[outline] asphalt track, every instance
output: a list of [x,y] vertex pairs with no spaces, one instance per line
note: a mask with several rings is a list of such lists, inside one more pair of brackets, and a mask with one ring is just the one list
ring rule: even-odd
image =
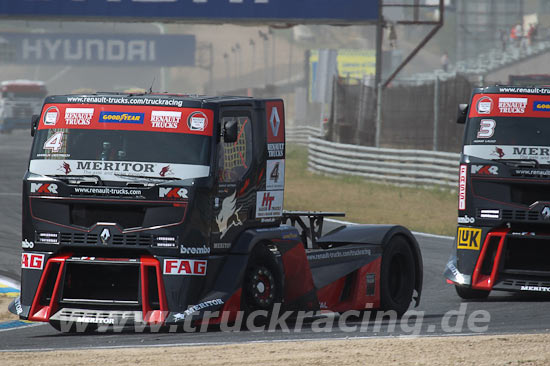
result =
[[[395,323],[386,320],[381,322],[367,318],[349,318],[344,325],[348,327],[338,326],[338,318],[334,316],[311,318],[300,327],[290,321],[286,322],[288,329],[277,328],[255,332],[251,331],[228,332],[215,329],[205,332],[139,332],[124,330],[120,333],[114,332],[86,334],[66,334],[57,332],[47,324],[36,323],[10,328],[0,326],[0,351],[134,347],[150,347],[164,345],[194,345],[273,341],[280,341],[356,337],[418,336],[481,334],[535,333],[548,332],[550,328],[550,299],[530,294],[517,294],[501,292],[495,292],[485,301],[460,301],[452,286],[445,283],[442,274],[452,243],[451,238],[416,233],[422,252],[424,263],[424,286],[420,306]],[[26,167],[31,141],[28,131],[17,131],[9,135],[0,135],[0,277],[6,277],[17,283],[20,275],[20,204],[21,182]]]

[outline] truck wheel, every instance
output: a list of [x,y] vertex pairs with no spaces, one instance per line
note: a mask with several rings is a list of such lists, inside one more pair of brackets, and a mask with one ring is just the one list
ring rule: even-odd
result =
[[394,236],[386,246],[383,253],[381,268],[380,290],[381,296],[381,309],[385,311],[394,310],[400,318],[407,310],[412,299],[415,281],[415,262],[409,244],[405,238],[398,236]]
[[490,292],[491,291],[483,290],[479,290],[473,289],[469,287],[455,285],[455,289],[459,297],[460,297],[467,300],[472,299],[484,299],[488,297]]
[[250,256],[244,277],[243,290],[244,310],[248,313],[258,310],[272,310],[274,304],[281,301],[282,297],[282,287],[279,282],[277,274],[277,268],[275,260],[272,254],[266,246],[259,244],[254,249]]

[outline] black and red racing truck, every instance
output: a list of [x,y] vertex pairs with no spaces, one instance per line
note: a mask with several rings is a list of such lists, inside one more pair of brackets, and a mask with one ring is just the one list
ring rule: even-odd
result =
[[458,228],[453,252],[444,272],[448,282],[455,285],[458,295],[465,299],[486,298],[492,290],[539,292],[550,292],[550,206],[550,88],[532,86],[491,86],[474,90],[469,104],[460,104],[457,122],[466,124],[459,171]]
[[[51,323],[55,328],[73,331],[77,326],[156,324],[170,325],[182,323],[191,317],[197,321],[215,324],[235,321],[239,311],[250,315],[256,310],[272,310],[276,303],[286,310],[323,310],[341,312],[348,310],[383,309],[403,314],[413,300],[419,303],[422,284],[422,260],[417,241],[405,227],[394,225],[352,225],[339,227],[322,236],[323,217],[339,214],[327,212],[284,212],[283,205],[285,158],[285,122],[283,100],[159,94],[102,94],[51,96],[46,98],[40,116],[34,116],[31,129],[34,139],[28,169],[23,182],[21,295],[9,306],[21,319]],[[207,311],[220,313],[216,317],[204,318]]]

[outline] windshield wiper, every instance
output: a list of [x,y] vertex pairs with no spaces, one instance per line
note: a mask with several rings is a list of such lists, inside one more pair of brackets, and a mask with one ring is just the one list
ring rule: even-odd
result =
[[517,168],[522,167],[531,167],[535,168],[540,166],[537,160],[533,159],[492,159],[490,160],[495,161],[500,163],[504,163],[505,165]]
[[103,185],[103,182],[100,176],[96,175],[52,175],[54,176],[49,176],[60,180],[65,181],[71,184],[93,183],[96,184]]
[[139,175],[117,173],[113,175],[120,177],[135,178],[133,179],[140,180],[151,180],[166,181],[181,180],[181,178],[175,177],[155,177]]

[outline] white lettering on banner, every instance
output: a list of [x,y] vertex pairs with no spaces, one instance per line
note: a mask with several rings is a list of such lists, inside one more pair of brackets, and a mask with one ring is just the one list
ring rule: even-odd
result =
[[93,108],[66,108],[65,113],[65,121],[67,125],[90,125],[93,116],[94,110]]
[[460,165],[459,186],[459,210],[465,210],[466,208],[466,188],[467,170],[467,166],[465,165]]
[[22,253],[22,263],[21,268],[24,269],[36,269],[41,270],[43,269],[44,261],[44,255],[42,254],[26,253]]
[[180,253],[183,254],[193,254],[191,255],[198,254],[210,254],[210,248],[205,245],[201,246],[203,247],[187,247],[181,246],[180,249]]
[[282,158],[284,155],[284,143],[268,143],[268,157],[271,158]]
[[151,111],[151,123],[152,127],[156,128],[177,129],[181,118],[181,112],[173,111]]
[[528,98],[499,98],[499,107],[500,113],[511,113],[520,114],[524,113],[527,105]]
[[159,187],[159,198],[169,198],[180,199],[184,199],[188,198],[188,190],[184,188]]
[[478,158],[491,160],[497,158],[501,159],[504,157],[507,159],[516,159],[535,160],[540,164],[550,164],[550,146],[531,146],[497,145],[465,145],[463,151],[465,155],[478,157]]
[[118,39],[111,39],[107,40],[99,39],[66,39],[62,38],[52,39],[33,39],[29,37],[22,40],[22,56],[24,60],[38,60],[45,58],[50,60],[85,61],[112,61],[117,62],[128,61],[151,62],[156,61],[156,41],[152,40],[134,40],[126,41]]
[[164,264],[163,273],[167,275],[181,275],[202,276],[206,275],[207,264],[207,260],[198,260],[176,259],[165,259]]

